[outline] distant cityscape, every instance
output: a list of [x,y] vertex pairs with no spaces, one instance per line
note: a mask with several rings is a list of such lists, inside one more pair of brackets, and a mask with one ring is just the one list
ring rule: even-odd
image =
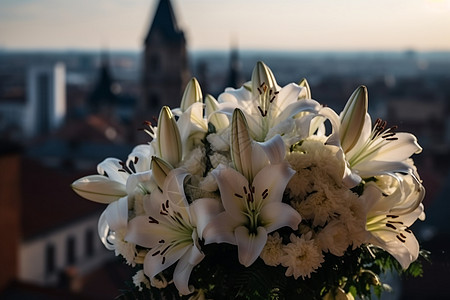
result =
[[[0,221],[0,234],[11,241],[11,248],[0,256],[2,265],[6,266],[0,277],[0,298],[15,299],[37,293],[65,296],[74,294],[93,299],[111,299],[130,276],[115,259],[113,253],[105,250],[98,240],[96,222],[105,206],[89,202],[75,195],[69,187],[75,178],[96,173],[96,165],[106,157],[115,157],[125,160],[135,144],[148,142],[150,137],[140,130],[144,121],[154,122],[162,105],[178,106],[186,82],[193,75],[199,80],[204,95],[210,94],[216,97],[227,87],[237,88],[249,79],[256,61],[264,61],[272,70],[280,85],[307,79],[310,85],[313,99],[341,111],[352,92],[360,85],[367,85],[369,93],[369,111],[373,119],[381,118],[405,131],[415,134],[424,151],[413,157],[428,193],[424,202],[428,220],[420,228],[418,237],[433,253],[433,267],[426,264],[424,281],[406,281],[401,284],[403,292],[394,299],[423,299],[424,295],[438,296],[445,292],[450,262],[445,252],[450,249],[450,224],[447,219],[450,209],[448,198],[450,181],[450,52],[416,52],[412,50],[401,52],[278,52],[239,49],[238,45],[231,45],[229,50],[188,52],[183,31],[178,27],[169,0],[160,0],[142,52],[127,52],[102,49],[98,51],[0,51]],[[103,295],[88,282],[94,276],[111,293]],[[426,287],[430,281],[434,287]]]

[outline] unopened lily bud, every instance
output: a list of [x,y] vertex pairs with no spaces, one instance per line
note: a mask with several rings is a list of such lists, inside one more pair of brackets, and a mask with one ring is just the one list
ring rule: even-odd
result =
[[182,158],[182,145],[181,141],[180,134],[176,121],[169,107],[165,106],[161,110],[158,121],[157,136],[158,149],[160,157],[169,162],[172,166],[176,166],[180,162]]
[[232,160],[234,164],[235,169],[245,176],[251,183],[253,179],[252,168],[252,150],[251,139],[248,130],[248,126],[244,115],[242,111],[236,108],[232,117],[232,125],[230,137],[231,153]]
[[253,70],[251,82],[252,82],[252,94],[257,95],[264,91],[260,89],[266,88],[276,90],[278,90],[278,86],[274,75],[268,66],[259,60]]
[[199,83],[195,77],[193,77],[189,82],[186,87],[183,94],[182,100],[180,106],[181,111],[184,112],[194,103],[198,102],[202,102],[202,97],[203,99],[201,88]]
[[205,98],[205,106],[206,116],[210,123],[212,123],[217,131],[227,127],[229,123],[228,117],[224,114],[220,113],[214,113],[219,109],[219,105],[216,99],[212,96],[208,94]]
[[153,156],[152,159],[151,164],[153,177],[157,184],[160,189],[164,188],[163,187],[163,184],[167,176],[167,175],[173,168],[169,163],[159,157]]
[[359,86],[352,94],[347,102],[345,107],[340,116],[341,122],[340,134],[341,146],[345,153],[351,150],[355,145],[357,143],[363,129],[367,111],[368,109],[368,94],[366,86]]
[[340,287],[329,291],[322,299],[325,300],[354,300],[354,298],[352,294],[350,293],[345,293],[345,291],[341,288]]
[[310,87],[308,82],[306,78],[304,78],[299,82],[299,86],[302,87],[302,91],[300,93],[298,97],[299,100],[304,99],[312,99],[312,96]]
[[114,202],[127,195],[125,185],[116,181],[110,180],[108,177],[100,175],[91,175],[79,179],[73,182],[71,186],[74,191],[79,195],[84,198],[95,202],[107,204]]

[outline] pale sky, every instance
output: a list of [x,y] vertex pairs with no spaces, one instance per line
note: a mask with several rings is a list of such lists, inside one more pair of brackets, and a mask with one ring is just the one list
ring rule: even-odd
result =
[[[179,25],[185,32],[190,50],[215,49],[229,49],[233,41],[241,49],[288,50],[399,50],[412,49],[421,51],[425,50],[450,50],[450,0],[277,0],[172,0]],[[0,0],[0,49],[105,49],[140,50],[156,7],[157,0]]]

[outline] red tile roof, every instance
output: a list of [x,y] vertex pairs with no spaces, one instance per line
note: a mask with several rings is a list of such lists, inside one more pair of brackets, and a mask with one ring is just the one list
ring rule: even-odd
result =
[[23,238],[27,239],[46,232],[75,221],[94,213],[102,210],[107,206],[86,200],[74,193],[70,186],[73,181],[88,174],[78,174],[62,170],[52,169],[44,166],[38,162],[24,157],[21,165],[22,207],[22,222]]

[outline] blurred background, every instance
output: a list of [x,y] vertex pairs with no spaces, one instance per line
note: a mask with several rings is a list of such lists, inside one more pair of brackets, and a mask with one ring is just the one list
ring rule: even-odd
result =
[[424,203],[428,219],[413,229],[423,248],[431,251],[432,264],[424,262],[424,277],[416,279],[390,278],[395,292],[384,294],[382,299],[441,299],[448,294],[450,237],[449,205],[450,86],[450,0],[357,1],[231,0],[100,0],[96,1],[22,0],[0,0],[0,235],[3,241],[0,250],[0,299],[113,299],[128,283],[133,274],[130,268],[103,247],[97,236],[97,221],[105,206],[81,199],[70,188],[70,184],[80,177],[96,173],[96,165],[106,157],[125,159],[135,145],[150,140],[141,129],[143,121],[154,121],[162,105],[178,106],[186,83],[193,75],[200,81],[203,93],[217,96],[226,87],[237,87],[250,78],[252,69],[257,61],[262,60],[271,68],[280,85],[306,78],[310,84],[313,98],[339,112],[355,88],[362,84],[368,86],[370,114],[417,136],[424,151],[413,157],[427,191]]

